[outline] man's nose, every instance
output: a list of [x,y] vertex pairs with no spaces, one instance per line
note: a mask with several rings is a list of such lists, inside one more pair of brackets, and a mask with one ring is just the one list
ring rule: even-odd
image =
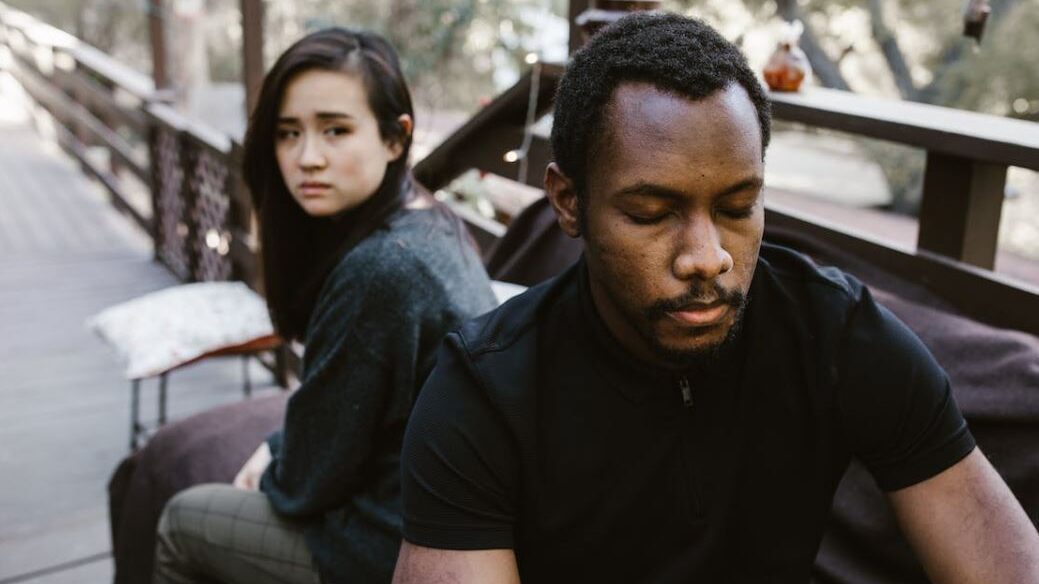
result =
[[688,218],[678,237],[677,253],[674,258],[672,268],[675,277],[682,280],[699,279],[705,281],[709,281],[732,269],[734,263],[731,255],[723,248],[719,231],[710,215],[705,213]]

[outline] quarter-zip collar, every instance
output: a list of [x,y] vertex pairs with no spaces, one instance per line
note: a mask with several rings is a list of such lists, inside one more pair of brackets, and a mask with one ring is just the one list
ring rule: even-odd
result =
[[648,363],[634,355],[620,344],[603,321],[594,304],[586,262],[583,256],[574,268],[577,272],[579,316],[587,345],[592,353],[592,360],[604,379],[633,403],[640,404],[649,399],[664,399],[675,401],[676,393],[681,397],[679,403],[691,408],[695,401],[693,395],[697,387],[737,371],[737,364],[742,362],[745,354],[745,341],[741,339],[736,347],[710,371],[672,370]]

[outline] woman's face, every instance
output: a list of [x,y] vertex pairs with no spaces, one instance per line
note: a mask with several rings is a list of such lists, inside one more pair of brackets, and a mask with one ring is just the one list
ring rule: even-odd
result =
[[[328,216],[357,207],[374,194],[382,181],[388,164],[401,155],[402,147],[399,142],[387,143],[380,135],[377,121],[369,106],[364,85],[357,76],[341,72],[318,70],[312,70],[299,73],[286,86],[279,112],[275,148],[278,165],[290,193],[307,214],[316,217]],[[404,114],[405,131],[410,130],[410,118]]]

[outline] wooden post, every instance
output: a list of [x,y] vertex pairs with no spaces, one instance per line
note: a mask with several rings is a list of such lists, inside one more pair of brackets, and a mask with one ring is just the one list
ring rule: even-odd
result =
[[147,13],[149,22],[149,33],[151,44],[153,75],[156,90],[169,88],[169,78],[167,61],[165,17],[165,9],[163,0],[146,0]]
[[994,268],[1007,169],[1006,165],[976,161],[957,156],[928,151],[923,188],[917,248],[934,252],[990,270]]
[[591,4],[591,0],[570,0],[568,16],[569,22],[569,51],[571,55],[584,44],[583,32],[580,27],[576,24],[577,17],[588,9]]
[[[154,120],[150,120],[148,129],[150,185],[152,205],[151,234],[153,245],[153,260],[162,262],[164,240],[163,225],[163,216],[164,210],[161,204],[161,190],[167,177],[162,166],[162,154],[160,145],[161,131]],[[152,60],[152,76],[156,94],[169,87],[169,77],[166,53],[166,32],[165,9],[163,0],[145,0]],[[142,110],[147,106],[143,103]]]
[[572,0],[570,4],[570,50],[571,54],[583,45],[585,41],[602,28],[616,21],[631,12],[661,9],[662,2],[658,0],[602,0],[580,1]]
[[161,196],[165,178],[162,166],[161,137],[161,131],[158,123],[150,119],[147,132],[148,140],[149,166],[150,182],[149,186],[151,198],[152,212],[150,233],[153,243],[153,260],[162,261],[162,247],[164,239],[162,218],[164,210],[162,205]]
[[263,59],[263,47],[264,43],[263,34],[263,0],[241,0],[242,25],[243,29],[243,83],[245,88],[246,98],[247,117],[251,115],[257,101],[265,70]]

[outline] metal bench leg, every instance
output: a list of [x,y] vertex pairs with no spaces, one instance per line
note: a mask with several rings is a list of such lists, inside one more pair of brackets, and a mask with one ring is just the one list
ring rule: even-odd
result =
[[252,389],[249,368],[249,355],[243,355],[242,358],[243,384],[243,393],[246,398],[250,398]]
[[136,450],[138,443],[138,437],[141,427],[139,416],[139,405],[140,379],[133,379],[131,382],[131,413],[130,436],[130,451]]
[[165,424],[167,420],[167,386],[168,372],[160,375],[159,382],[158,425],[161,426]]

